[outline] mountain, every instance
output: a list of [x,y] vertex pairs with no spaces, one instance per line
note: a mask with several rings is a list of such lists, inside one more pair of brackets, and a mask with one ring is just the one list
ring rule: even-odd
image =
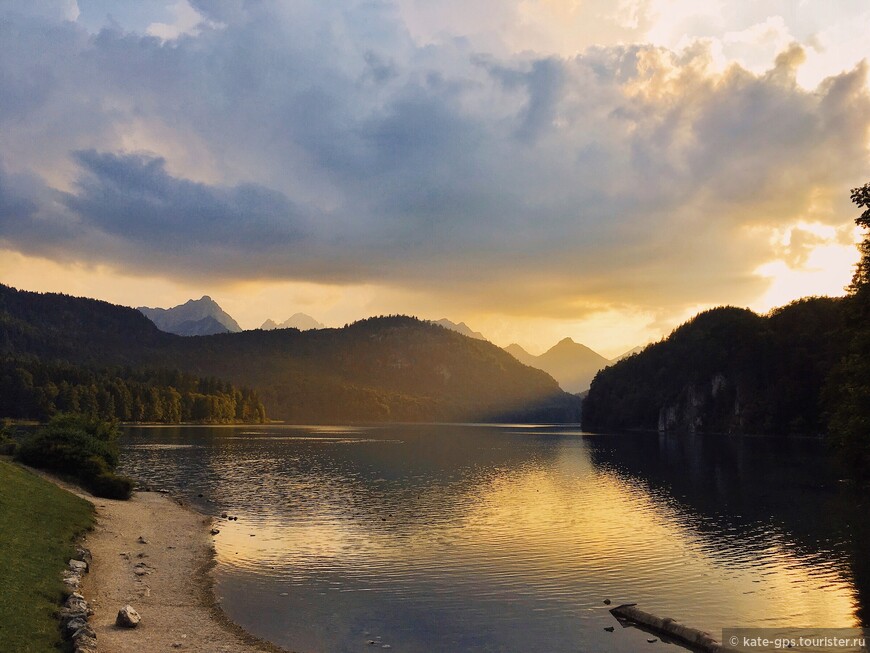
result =
[[226,327],[213,316],[209,315],[198,320],[190,320],[182,322],[173,326],[170,332],[180,335],[187,336],[214,335],[221,333],[228,333],[229,331]]
[[556,379],[561,387],[565,390],[572,393],[580,393],[588,389],[591,382],[596,373],[612,362],[586,346],[575,342],[570,338],[565,338],[540,356],[535,356],[526,352],[519,344],[512,344],[504,349],[523,364],[543,370]]
[[236,321],[229,315],[213,300],[207,295],[198,300],[190,300],[184,304],[169,309],[142,307],[137,309],[152,321],[160,330],[182,336],[201,335],[213,335],[219,333],[235,333],[243,331]]
[[482,340],[487,340],[485,336],[479,332],[473,331],[465,322],[455,323],[445,318],[431,322],[433,323],[471,338]]
[[14,369],[16,359],[80,365],[177,370],[201,378],[216,377],[256,392],[271,417],[297,423],[317,423],[363,421],[522,421],[573,422],[579,420],[579,399],[562,391],[554,380],[544,372],[526,367],[492,343],[467,337],[416,318],[397,316],[366,319],[340,329],[253,331],[187,338],[161,331],[139,311],[94,300],[20,291],[0,285],[0,362]]
[[289,328],[295,328],[301,331],[316,329],[322,329],[326,326],[312,317],[303,313],[296,313],[282,323],[279,324],[268,318],[260,328],[264,330],[284,329]]
[[849,338],[846,322],[848,299],[812,298],[801,300],[762,316],[745,309],[723,307],[705,311],[675,330],[666,340],[647,346],[642,352],[624,359],[597,374],[583,405],[583,427],[589,430],[658,430],[663,431],[817,435],[826,431],[830,401],[843,391],[835,371],[845,353]]
[[612,362],[616,362],[629,357],[644,350],[646,346],[637,346],[612,359]]
[[528,352],[518,344],[514,343],[504,348],[504,349],[522,363],[532,367],[536,367],[537,357]]

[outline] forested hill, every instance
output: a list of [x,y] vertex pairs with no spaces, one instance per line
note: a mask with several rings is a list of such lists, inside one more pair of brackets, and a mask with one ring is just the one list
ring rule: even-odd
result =
[[555,381],[544,372],[526,367],[498,347],[410,317],[371,318],[341,329],[258,331],[185,338],[161,332],[138,311],[93,300],[27,292],[0,285],[0,357],[7,360],[28,357],[47,362],[174,369],[202,377],[216,377],[256,389],[270,417],[297,422],[362,421],[473,421],[528,420],[562,422],[579,420],[579,400],[561,391]]
[[583,407],[583,427],[592,430],[655,430],[771,434],[820,434],[827,430],[827,407],[830,375],[844,355],[849,341],[846,318],[849,299],[806,298],[762,316],[745,309],[725,307],[703,312],[676,330],[666,339],[601,371],[594,379]]

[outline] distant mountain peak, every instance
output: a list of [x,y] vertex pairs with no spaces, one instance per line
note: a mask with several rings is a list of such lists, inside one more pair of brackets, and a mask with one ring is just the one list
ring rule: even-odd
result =
[[574,393],[585,391],[597,371],[607,366],[610,361],[588,347],[575,341],[570,337],[565,337],[544,353],[539,356],[532,355],[515,342],[504,349],[523,364],[543,370],[556,379],[564,390]]
[[488,340],[482,333],[473,330],[464,322],[456,323],[443,317],[442,319],[431,322],[433,323],[471,338],[482,340]]
[[160,308],[139,307],[138,310],[151,320],[160,330],[179,335],[209,335],[217,333],[240,332],[241,328],[235,320],[228,314],[207,294],[198,300],[191,299],[183,304],[168,309]]
[[264,330],[269,330],[289,328],[295,328],[301,331],[319,329],[325,328],[325,325],[309,315],[298,312],[280,324],[269,318],[259,327]]

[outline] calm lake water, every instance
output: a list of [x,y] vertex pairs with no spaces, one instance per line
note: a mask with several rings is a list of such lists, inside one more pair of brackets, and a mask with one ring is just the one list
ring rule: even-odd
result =
[[222,523],[217,538],[217,592],[229,617],[250,631],[291,650],[306,652],[368,652],[388,647],[397,652],[467,651],[546,652],[678,650],[668,643],[647,644],[647,633],[618,626],[602,601],[637,602],[641,608],[721,635],[722,627],[851,627],[866,622],[870,528],[855,506],[854,490],[842,481],[820,442],[806,440],[640,435],[590,435],[562,426],[380,426],[376,427],[190,427],[132,428],[125,430],[122,471],[181,495],[206,513],[238,515],[238,521]]

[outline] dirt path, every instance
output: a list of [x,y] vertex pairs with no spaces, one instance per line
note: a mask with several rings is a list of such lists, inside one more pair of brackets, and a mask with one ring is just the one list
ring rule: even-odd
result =
[[[87,536],[85,544],[93,554],[92,571],[84,577],[83,593],[95,611],[90,623],[97,634],[98,650],[103,653],[155,653],[174,651],[221,653],[276,652],[280,649],[258,641],[227,621],[222,612],[214,606],[208,571],[212,563],[211,520],[180,505],[165,495],[148,492],[136,492],[130,501],[117,501],[86,497],[96,505],[96,528]],[[140,614],[141,622],[136,629],[122,629],[114,625],[118,609],[126,604],[132,605]]]

